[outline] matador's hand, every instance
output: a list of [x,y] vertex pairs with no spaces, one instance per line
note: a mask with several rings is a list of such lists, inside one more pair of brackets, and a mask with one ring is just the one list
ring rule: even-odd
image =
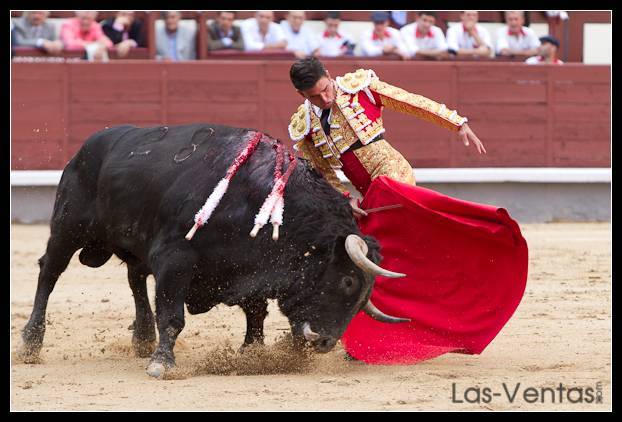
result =
[[354,218],[358,219],[362,217],[366,217],[368,214],[363,210],[358,207],[357,201],[355,198],[351,198],[349,202],[353,210]]
[[470,139],[476,147],[479,153],[487,153],[482,143],[466,123],[463,123],[458,133],[460,139],[467,147],[469,144]]

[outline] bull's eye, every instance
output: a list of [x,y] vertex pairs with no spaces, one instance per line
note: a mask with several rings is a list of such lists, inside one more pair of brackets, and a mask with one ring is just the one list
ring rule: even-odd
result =
[[350,288],[353,286],[354,282],[353,278],[349,276],[345,276],[344,278],[343,276],[343,282],[346,288]]

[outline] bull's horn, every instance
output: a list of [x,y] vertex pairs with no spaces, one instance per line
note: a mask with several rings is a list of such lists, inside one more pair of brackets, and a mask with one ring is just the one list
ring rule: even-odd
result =
[[317,340],[320,336],[319,334],[312,331],[309,322],[305,322],[303,325],[303,334],[306,340],[311,342]]
[[370,299],[368,301],[362,310],[368,315],[374,319],[381,322],[390,323],[410,322],[412,320],[405,318],[400,318],[388,315],[384,313],[374,306]]
[[366,257],[368,249],[367,245],[363,239],[357,235],[351,234],[346,237],[345,243],[345,247],[348,254],[357,267],[358,267],[365,271],[375,275],[381,275],[386,277],[395,278],[405,277],[406,274],[394,272],[384,269],[374,263]]

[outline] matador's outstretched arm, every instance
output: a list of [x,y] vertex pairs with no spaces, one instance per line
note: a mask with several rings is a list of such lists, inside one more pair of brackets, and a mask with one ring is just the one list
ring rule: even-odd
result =
[[432,122],[442,127],[455,131],[459,131],[462,124],[469,120],[465,117],[459,116],[456,111],[448,109],[444,104],[440,104],[423,96],[411,93],[398,87],[393,86],[378,79],[374,78],[369,85],[370,91],[380,97],[382,104],[390,109],[421,118]]
[[369,86],[369,92],[374,97],[380,99],[381,104],[393,110],[408,114],[413,115],[436,124],[447,129],[458,132],[459,138],[467,147],[471,141],[480,154],[486,152],[485,148],[480,140],[466,123],[468,119],[457,114],[455,110],[448,109],[444,104],[440,104],[423,96],[415,94],[409,92],[381,81],[377,78],[371,78]]

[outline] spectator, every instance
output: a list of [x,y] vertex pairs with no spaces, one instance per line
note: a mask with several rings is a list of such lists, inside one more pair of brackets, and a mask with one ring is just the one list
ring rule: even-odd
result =
[[448,53],[447,51],[448,47],[443,31],[435,25],[436,21],[436,13],[431,11],[420,11],[416,21],[405,26],[400,30],[408,51],[408,54],[412,57],[418,56],[439,59],[447,57]]
[[390,54],[398,54],[404,61],[410,57],[404,44],[399,30],[389,27],[389,13],[385,11],[377,11],[372,13],[371,18],[374,25],[373,29],[365,31],[361,37],[361,52],[363,56],[380,56]]
[[134,11],[118,11],[115,17],[108,18],[102,22],[102,28],[107,37],[111,40],[116,47],[118,57],[123,58],[127,56],[131,48],[140,47],[145,47],[146,45],[144,40],[143,27],[142,21],[135,19]]
[[287,40],[281,26],[273,22],[274,16],[273,11],[257,11],[255,17],[245,20],[242,26],[242,32],[246,51],[267,51],[284,50],[287,46]]
[[97,11],[75,11],[76,17],[67,20],[62,24],[60,32],[60,38],[66,49],[86,49],[88,60],[107,60],[107,48],[112,48],[114,43],[105,35],[99,23],[95,20],[97,16]]
[[298,58],[302,58],[313,55],[317,55],[319,47],[319,40],[317,35],[310,30],[304,25],[305,17],[305,11],[289,11],[286,20],[283,20],[280,24],[287,40],[287,50],[294,52],[295,56]]
[[448,51],[452,54],[459,56],[475,57],[480,56],[490,56],[493,50],[492,40],[488,31],[482,26],[478,24],[478,12],[474,10],[461,11],[461,25],[454,25],[449,28],[447,32],[447,39]]
[[557,58],[557,52],[560,45],[559,40],[552,36],[547,35],[540,38],[540,45],[537,50],[538,50],[538,54],[529,58],[525,61],[528,64],[561,64],[565,63]]
[[355,46],[350,35],[339,30],[339,26],[341,22],[340,16],[340,12],[332,11],[327,13],[325,20],[325,30],[319,40],[319,49],[316,55],[318,56],[333,57],[347,55],[352,55]]
[[63,48],[62,42],[56,39],[55,26],[47,21],[50,11],[24,11],[22,17],[15,21],[13,31],[15,46],[23,46],[40,48],[50,54],[59,54]]
[[164,26],[156,28],[156,58],[168,61],[173,61],[196,60],[196,32],[187,27],[180,25],[181,15],[181,11],[165,11],[161,13],[164,20]]
[[12,59],[15,55],[15,51],[14,48],[16,44],[16,33],[13,21],[11,18],[10,30],[11,28],[11,55]]
[[212,51],[216,50],[227,49],[244,50],[244,42],[240,27],[233,24],[236,12],[232,11],[219,11],[216,18],[208,27],[208,50]]
[[565,11],[555,10],[551,10],[549,11],[545,11],[545,15],[549,18],[553,19],[557,21],[564,20],[568,20],[569,18],[569,14]]
[[540,44],[540,42],[534,31],[527,27],[523,26],[524,20],[524,11],[506,11],[505,16],[507,25],[498,29],[496,34],[497,44],[496,49],[497,55],[506,56],[524,56],[526,57],[536,55],[538,51],[537,48]]

